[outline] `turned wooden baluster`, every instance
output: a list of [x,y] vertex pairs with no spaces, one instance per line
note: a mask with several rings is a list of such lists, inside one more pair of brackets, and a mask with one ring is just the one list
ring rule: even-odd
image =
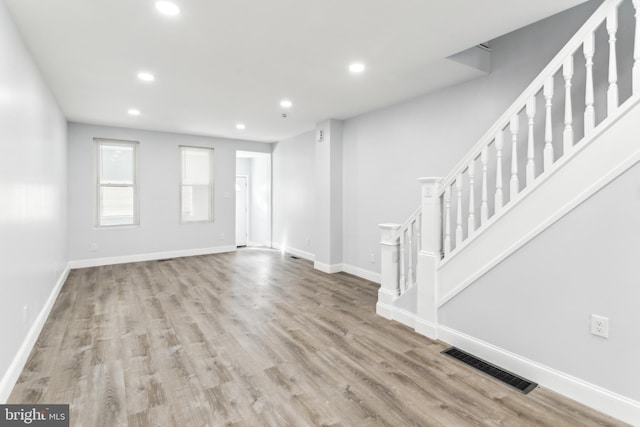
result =
[[496,135],[495,140],[496,155],[497,159],[496,178],[495,208],[495,214],[502,208],[503,204],[503,195],[502,160],[503,138],[503,134],[501,129]]
[[573,119],[571,93],[571,87],[572,85],[571,80],[573,76],[573,57],[572,55],[563,63],[563,76],[565,80],[565,126],[563,134],[563,155],[567,154],[573,146],[573,129],[572,125]]
[[609,68],[608,75],[609,85],[607,93],[607,106],[608,116],[611,116],[613,112],[617,108],[619,104],[618,87],[617,83],[618,79],[617,70],[616,39],[616,35],[618,27],[618,12],[617,8],[614,8],[607,17],[606,24],[607,31],[609,35]]
[[481,203],[481,207],[480,226],[484,225],[488,220],[488,191],[487,184],[488,162],[488,147],[484,146],[481,152],[482,174],[482,188]]
[[633,0],[633,5],[636,11],[635,16],[636,23],[635,27],[634,46],[634,56],[633,54],[634,62],[632,72],[632,78],[633,94],[640,94],[640,15],[640,0]]
[[583,52],[585,57],[586,77],[585,102],[584,125],[584,134],[587,135],[591,133],[595,126],[594,92],[593,75],[593,58],[595,50],[595,36],[593,32],[590,32],[586,37],[583,43]]
[[444,254],[445,256],[450,253],[451,249],[451,186],[447,186],[444,194],[445,216],[444,220],[445,224],[444,231]]
[[534,95],[527,101],[526,108],[526,113],[528,120],[528,140],[527,153],[526,176],[526,184],[527,186],[531,184],[535,178],[535,170],[534,147],[534,119],[536,112],[536,100]]
[[405,264],[406,242],[405,234],[406,230],[400,228],[400,246],[399,250],[400,278],[400,288],[402,294],[406,289],[406,285]]
[[456,219],[457,223],[456,228],[456,249],[461,244],[463,239],[462,218],[462,176],[463,175],[459,174],[456,180],[457,198],[457,215]]
[[468,229],[468,237],[475,231],[475,183],[474,173],[475,169],[475,160],[472,160],[468,168],[470,192],[469,197],[469,206]]
[[408,285],[414,283],[413,278],[413,269],[414,271],[413,262],[413,249],[415,224],[415,220],[409,224],[407,234],[408,232],[408,249],[407,253],[408,259],[407,282]]
[[554,160],[554,149],[552,143],[553,138],[552,123],[552,99],[554,92],[554,84],[553,75],[544,82],[543,95],[545,99],[546,116],[545,121],[545,143],[543,155],[544,157],[543,166],[545,171],[549,170]]
[[417,241],[416,246],[418,251],[422,250],[422,241],[421,237],[422,223],[422,214],[421,212],[418,214],[416,226],[417,227],[416,232],[416,237]]
[[519,119],[517,115],[515,115],[511,118],[510,125],[510,129],[512,137],[512,151],[511,168],[510,191],[510,201],[514,200],[517,195],[519,191],[518,167],[517,148],[517,135],[519,131]]

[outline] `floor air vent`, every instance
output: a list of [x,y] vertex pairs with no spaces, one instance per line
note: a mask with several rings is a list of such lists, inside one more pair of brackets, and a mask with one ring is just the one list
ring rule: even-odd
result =
[[537,384],[504,370],[496,366],[475,357],[455,347],[452,347],[442,352],[442,353],[466,364],[512,387],[525,394],[528,393],[537,387]]

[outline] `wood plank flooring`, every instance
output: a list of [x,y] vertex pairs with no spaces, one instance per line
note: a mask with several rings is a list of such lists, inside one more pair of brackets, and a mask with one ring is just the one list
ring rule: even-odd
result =
[[72,270],[8,403],[70,403],[72,426],[473,426],[621,426],[618,422],[540,387],[525,396],[440,354],[446,345],[421,336],[403,326],[375,315],[377,285],[346,274],[327,275],[314,270],[309,262],[290,258],[271,250],[246,249],[233,253]]

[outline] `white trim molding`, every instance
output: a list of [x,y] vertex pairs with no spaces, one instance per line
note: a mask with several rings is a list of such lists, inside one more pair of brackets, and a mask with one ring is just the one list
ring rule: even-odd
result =
[[9,397],[21,373],[36,342],[60,292],[70,272],[70,267],[68,264],[61,274],[51,292],[47,300],[26,335],[23,342],[8,368],[7,371],[0,381],[0,404],[5,404]]
[[218,247],[202,248],[194,249],[171,251],[121,256],[70,261],[69,265],[71,269],[83,268],[138,262],[159,260],[162,259],[183,257],[204,255],[233,252],[238,249],[234,246],[220,246]]
[[314,268],[322,272],[330,274],[337,273],[342,271],[342,264],[328,264],[322,263],[315,261],[314,264]]
[[342,271],[346,273],[351,274],[378,284],[382,283],[381,282],[381,275],[373,271],[350,265],[346,264],[342,264]]
[[417,316],[415,318],[415,325],[414,330],[418,333],[429,338],[434,340],[439,339],[439,325],[423,319]]
[[376,314],[389,320],[394,320],[393,315],[395,308],[393,305],[386,304],[380,301],[379,300],[376,304]]
[[398,322],[413,329],[419,320],[414,313],[408,311],[399,307],[392,305],[383,303],[379,301],[376,305],[376,314],[389,320],[393,320]]
[[640,415],[640,402],[633,400],[567,374],[518,355],[448,327],[441,324],[438,329],[440,339],[445,342],[475,355],[509,371],[516,372],[526,378],[536,382],[540,385],[566,396],[578,402],[632,425],[639,425]]

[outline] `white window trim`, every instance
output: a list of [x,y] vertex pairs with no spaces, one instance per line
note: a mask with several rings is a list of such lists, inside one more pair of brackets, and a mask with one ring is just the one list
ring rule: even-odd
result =
[[[133,228],[138,227],[140,223],[139,206],[139,163],[138,159],[139,141],[120,140],[104,138],[93,138],[94,144],[94,192],[95,196],[94,203],[95,210],[94,221],[94,228],[99,229],[124,228]],[[100,208],[100,189],[103,186],[100,181],[100,170],[101,166],[100,157],[100,145],[105,145],[129,147],[133,147],[133,160],[134,168],[133,185],[124,184],[110,185],[104,185],[110,187],[133,187],[134,201],[133,207],[134,211],[133,216],[133,224],[127,224],[105,225],[100,224],[100,219],[101,215]]]
[[[178,189],[179,193],[179,203],[178,210],[180,224],[193,224],[214,223],[214,198],[215,194],[214,187],[214,159],[215,151],[213,147],[194,146],[184,145],[179,145],[179,153],[178,157],[180,172],[180,180]],[[183,149],[191,149],[204,149],[210,151],[209,178],[210,195],[209,212],[208,219],[204,220],[183,220],[182,207],[183,202],[182,197],[182,190],[184,179],[184,166],[182,153]]]

